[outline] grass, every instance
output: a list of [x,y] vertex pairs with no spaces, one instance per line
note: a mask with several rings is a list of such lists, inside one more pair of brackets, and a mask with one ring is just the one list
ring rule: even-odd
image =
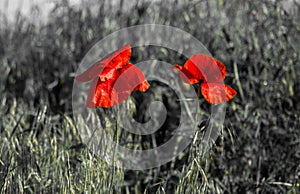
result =
[[[182,4],[172,4],[168,1],[153,3],[141,2],[129,11],[121,7],[111,13],[108,2],[100,4],[96,11],[86,8],[78,10],[68,5],[67,1],[58,3],[47,23],[40,26],[31,23],[19,14],[15,23],[7,23],[4,18],[0,28],[0,91],[1,95],[0,116],[1,125],[0,132],[0,193],[228,193],[298,193],[300,189],[300,117],[299,113],[300,81],[300,56],[299,15],[297,11],[291,14],[283,10],[279,3],[246,0],[243,4],[236,0],[229,2],[200,0],[195,2],[186,2]],[[238,96],[228,104],[222,135],[207,155],[202,158],[197,152],[201,137],[201,133],[195,136],[194,143],[177,159],[161,167],[143,171],[130,171],[110,166],[104,161],[92,155],[82,143],[80,137],[80,130],[76,128],[71,110],[71,97],[74,74],[82,58],[96,41],[114,31],[124,27],[143,23],[155,23],[175,26],[190,33],[200,40],[215,57],[226,64],[228,75],[225,82],[238,91]],[[168,127],[166,127],[161,141],[168,139]],[[205,119],[198,128],[205,131],[206,124]],[[294,9],[299,10],[299,4],[295,3]]]

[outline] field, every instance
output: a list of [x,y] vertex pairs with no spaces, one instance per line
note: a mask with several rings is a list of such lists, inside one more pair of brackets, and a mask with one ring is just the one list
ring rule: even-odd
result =
[[[7,21],[4,15],[1,15],[0,34],[0,123],[0,193],[188,193],[300,193],[300,19],[300,4],[296,0],[292,7],[294,11],[286,11],[280,2],[244,0],[242,4],[239,0],[225,1],[221,0],[175,1],[141,1],[127,8],[125,0],[116,5],[111,5],[109,1],[105,1],[94,7],[77,8],[69,5],[68,1],[57,2],[50,15],[47,23],[38,24],[19,14],[13,23]],[[139,171],[113,167],[92,154],[82,141],[80,131],[76,126],[72,111],[72,92],[75,74],[83,57],[95,43],[111,33],[123,28],[135,25],[153,23],[174,26],[191,34],[203,43],[213,56],[224,63],[227,69],[227,75],[225,82],[238,92],[237,96],[226,104],[226,115],[221,135],[207,154],[201,156],[197,151],[201,137],[195,136],[193,142],[181,156],[166,164],[156,168]],[[170,137],[169,127],[173,124],[167,123],[158,140],[164,142]],[[199,123],[198,131],[205,131],[209,117]],[[171,54],[164,58],[175,64],[172,51],[167,51]],[[153,47],[154,53],[159,55],[165,51]],[[203,103],[203,110],[209,110],[207,103]],[[35,13],[43,12],[36,7]],[[168,103],[172,104],[172,99],[166,99]],[[140,60],[136,53],[134,60]],[[159,90],[155,93],[165,93]],[[185,60],[177,56],[182,62]],[[136,141],[143,141],[137,137]],[[135,98],[139,99],[138,93]]]

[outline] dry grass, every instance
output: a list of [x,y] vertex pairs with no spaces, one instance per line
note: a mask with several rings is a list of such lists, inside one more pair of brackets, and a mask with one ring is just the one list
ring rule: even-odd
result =
[[[279,4],[266,2],[246,0],[243,4],[236,0],[229,2],[200,0],[193,3],[186,2],[181,5],[169,5],[168,1],[155,4],[140,3],[129,11],[109,12],[104,4],[100,4],[98,12],[93,12],[88,8],[78,10],[71,7],[66,3],[58,3],[48,23],[40,27],[36,26],[20,16],[14,25],[2,22],[0,32],[0,91],[1,95],[0,116],[1,125],[0,132],[0,191],[4,193],[175,193],[298,193],[300,186],[300,105],[299,101],[300,93],[300,53],[300,28],[298,12],[292,15],[284,11]],[[161,167],[145,171],[126,171],[109,166],[103,161],[93,157],[80,141],[80,134],[74,126],[71,110],[71,94],[74,73],[81,59],[94,43],[106,35],[120,28],[143,23],[155,23],[175,26],[192,34],[204,44],[214,56],[226,64],[228,76],[225,81],[238,91],[238,96],[228,104],[226,120],[222,134],[209,154],[204,157],[197,155],[198,136],[183,156]],[[299,4],[295,4],[295,9],[299,10]],[[204,122],[200,127],[206,127]]]

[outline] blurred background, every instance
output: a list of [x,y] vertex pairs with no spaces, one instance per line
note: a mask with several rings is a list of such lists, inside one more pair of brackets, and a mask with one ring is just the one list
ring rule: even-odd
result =
[[[69,0],[56,1],[46,0],[1,0],[0,5],[0,95],[0,189],[1,193],[171,193],[300,193],[300,52],[300,2],[296,0],[281,1],[275,0],[253,1],[196,0],[134,1],[114,0],[93,1]],[[134,25],[151,23],[169,25],[179,28],[191,34],[203,43],[213,56],[224,63],[227,69],[225,83],[233,87],[239,94],[227,104],[226,116],[222,134],[216,142],[213,149],[204,157],[197,154],[197,146],[201,138],[196,136],[194,141],[184,153],[173,161],[158,168],[142,171],[128,171],[110,166],[90,153],[80,140],[80,130],[75,127],[72,115],[72,90],[75,73],[83,57],[93,45],[107,35],[122,28]],[[199,124],[199,132],[205,130],[206,120]],[[161,137],[164,142],[168,137],[168,127]],[[162,58],[173,62],[172,51],[170,55]],[[204,103],[203,109],[208,110],[209,105]],[[156,53],[165,53],[156,47]],[[168,104],[172,104],[172,99],[167,99]],[[139,51],[135,50],[136,61]],[[178,57],[182,64],[185,59]]]

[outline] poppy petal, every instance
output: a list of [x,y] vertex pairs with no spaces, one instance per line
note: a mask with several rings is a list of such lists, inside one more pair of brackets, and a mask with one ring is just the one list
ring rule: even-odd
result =
[[199,83],[199,77],[202,75],[200,75],[198,70],[197,69],[193,70],[191,69],[194,67],[192,67],[189,69],[185,67],[181,66],[177,64],[171,69],[175,70],[179,70],[180,71],[180,75],[181,79],[184,83],[190,84],[194,84]]
[[124,67],[119,71],[119,75],[114,85],[114,87],[118,92],[125,91],[135,91],[139,90],[143,92],[144,92],[149,88],[150,84],[147,82],[143,73],[140,69],[132,64],[129,63],[128,65]]
[[89,68],[84,72],[81,74],[77,76],[76,76],[75,80],[78,82],[85,82],[89,81],[98,76],[100,72],[104,70],[105,66],[105,64],[102,64],[101,61],[99,61]]
[[224,84],[220,83],[202,83],[201,86],[201,91],[203,96],[206,100],[208,102],[211,104],[220,104],[228,101],[232,99],[237,93],[235,90],[228,86]]
[[143,92],[147,91],[150,86],[150,85],[147,81],[143,81],[142,83],[137,86],[134,90],[136,91],[140,91]]
[[115,70],[119,69],[128,64],[129,61],[131,56],[131,48],[129,44],[126,45],[110,54],[100,61],[96,63],[84,72],[76,77],[76,81],[80,82],[84,82],[89,81],[93,79],[98,76],[100,76],[102,81],[109,79],[114,76]]
[[87,99],[86,106],[89,108],[95,108],[99,106],[103,107],[108,108],[115,105],[118,105],[127,99],[130,95],[132,91],[136,90],[145,91],[149,88],[150,84],[146,81],[144,76],[141,70],[132,64],[128,64],[121,69],[116,70],[115,75],[110,79],[104,80],[106,81],[101,81],[102,78],[96,77],[91,84]]
[[186,62],[183,66],[176,65],[172,68],[175,70],[180,70],[181,72],[181,78],[185,83],[194,84],[204,81],[205,82],[214,82],[218,83],[223,81],[226,75],[226,69],[225,65],[221,62],[209,56],[202,54],[195,54],[197,55],[192,55]]
[[110,95],[111,89],[106,86],[108,85],[103,84],[99,78],[99,77],[93,80],[90,86],[86,102],[86,106],[89,108],[95,108],[98,106],[106,107],[110,107],[112,105]]
[[191,56],[184,65],[184,68],[188,71],[193,74],[193,76],[199,80],[203,80],[205,82],[210,82],[208,83],[215,82],[222,82],[224,79],[226,75],[226,69],[225,65],[221,62],[217,60],[212,57],[202,54],[196,54],[192,56]]

